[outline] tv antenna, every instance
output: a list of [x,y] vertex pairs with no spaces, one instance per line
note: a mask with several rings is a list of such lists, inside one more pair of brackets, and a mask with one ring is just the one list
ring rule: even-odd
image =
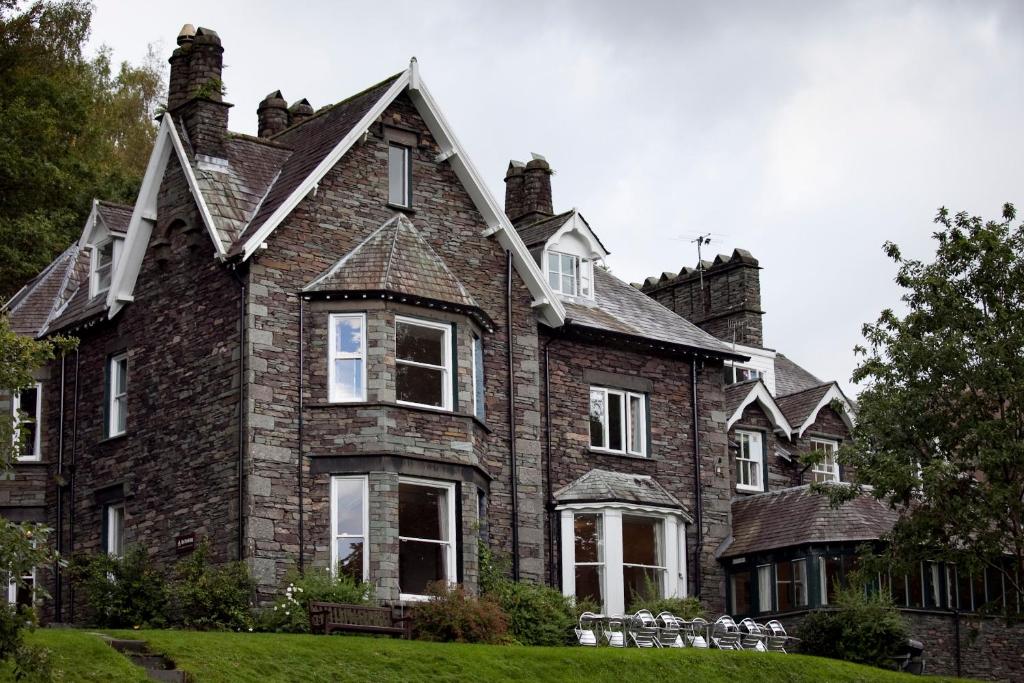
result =
[[691,243],[695,243],[697,245],[698,257],[698,264],[697,268],[699,273],[701,290],[702,292],[704,287],[703,280],[703,270],[702,247],[711,243],[711,233],[706,233],[704,234],[699,234],[696,238],[691,240]]

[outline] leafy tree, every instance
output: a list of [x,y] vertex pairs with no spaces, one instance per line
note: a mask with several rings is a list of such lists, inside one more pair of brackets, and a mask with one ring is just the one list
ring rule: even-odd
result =
[[[897,284],[904,290],[902,314],[886,308],[876,322],[862,327],[867,346],[856,350],[863,357],[852,378],[866,385],[859,397],[858,421],[850,446],[841,450],[840,459],[855,466],[859,485],[870,485],[876,498],[890,500],[902,513],[889,538],[888,557],[904,562],[919,559],[951,561],[976,572],[986,567],[1002,573],[1008,585],[1020,591],[1024,554],[1024,226],[1016,222],[1014,206],[1006,204],[1000,220],[993,221],[940,209],[935,221],[936,254],[932,263],[904,258],[896,244],[886,243],[885,252],[898,266]],[[859,493],[860,488],[830,487],[836,502]]]
[[16,0],[0,0],[0,296],[10,296],[78,236],[94,197],[130,202],[136,194],[156,132],[153,116],[162,93],[163,67],[152,51],[140,67],[124,63],[115,69],[107,49],[88,59],[82,49],[89,35],[92,6],[83,0],[36,1],[26,6]]
[[[48,341],[37,341],[17,335],[11,331],[6,316],[0,315],[0,393],[8,395],[32,386],[34,382],[33,371],[62,351],[66,351],[73,346],[73,340],[58,337]],[[16,523],[0,518],[0,573],[10,577],[19,586],[24,585],[23,577],[35,568],[51,565],[58,558],[48,544],[50,530],[41,525],[28,523]],[[33,621],[33,614],[3,603],[0,607],[0,662],[14,657],[18,677],[44,666],[46,661],[39,650],[26,645],[22,639],[23,629]],[[24,448],[26,434],[17,429],[15,416],[3,413],[0,417],[0,475],[11,477],[13,464]],[[42,587],[36,587],[37,595],[43,594]],[[26,415],[19,415],[18,419],[27,419]]]

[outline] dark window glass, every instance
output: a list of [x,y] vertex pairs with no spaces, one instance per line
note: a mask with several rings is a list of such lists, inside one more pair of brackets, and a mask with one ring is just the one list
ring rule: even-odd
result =
[[445,503],[446,491],[442,489],[401,482],[399,489],[399,536],[446,541],[443,535],[446,529],[445,519],[447,511]]
[[923,607],[923,591],[921,573],[921,567],[918,565],[913,567],[907,576],[907,587],[908,607],[917,608]]
[[825,584],[824,588],[827,602],[827,604],[833,604],[835,600],[837,592],[837,588],[841,585],[842,578],[843,560],[841,556],[828,556],[822,558],[825,568],[824,580]]
[[23,439],[20,454],[24,456],[38,456],[36,445],[37,426],[39,417],[37,413],[38,391],[36,387],[24,389],[20,392],[19,407],[24,416],[23,420],[19,417],[18,428]]
[[337,551],[337,571],[357,579],[363,580],[363,542],[361,538],[342,537],[335,539]]
[[607,396],[608,406],[608,443],[607,447],[612,450],[623,450],[622,420],[623,408],[622,395],[614,394],[609,393]]
[[409,171],[408,167],[409,151],[407,147],[391,144],[389,148],[389,203],[401,206],[409,206]]
[[906,576],[902,574],[892,575],[890,580],[893,600],[897,606],[907,606],[907,595]]
[[399,582],[401,592],[409,594],[424,594],[431,583],[448,579],[447,567],[447,550],[451,540],[447,538],[448,522],[447,491],[443,489],[409,483],[399,483]]
[[992,609],[1001,609],[1004,607],[1003,596],[1003,577],[1001,572],[996,567],[987,567],[985,570],[987,602],[988,606]]
[[592,600],[599,605],[603,604],[602,585],[602,579],[604,568],[600,565],[577,565],[575,568],[575,592],[577,600]]
[[988,601],[986,595],[986,584],[984,571],[972,573],[972,586],[973,608],[976,611],[980,610],[986,606]]
[[438,366],[445,366],[445,345],[444,341],[445,333],[441,328],[429,327],[398,321],[397,326],[397,357],[402,360]]
[[486,412],[485,407],[484,362],[484,356],[482,340],[479,336],[474,335],[472,340],[473,344],[474,380],[474,400],[475,414],[478,419],[484,420]]
[[399,577],[400,589],[402,593],[421,595],[426,594],[430,585],[446,579],[445,545],[406,540],[400,540],[399,555]]
[[655,565],[660,566],[659,532],[660,521],[650,518],[631,516],[623,516],[622,521],[623,549],[623,562],[629,564]]
[[750,581],[751,577],[751,571],[745,571],[732,574],[730,581],[730,585],[732,596],[732,611],[734,615],[742,615],[749,614],[752,610]]
[[786,611],[794,608],[793,589],[793,563],[787,562],[782,562],[777,564],[776,569],[776,593],[779,611]]
[[605,392],[598,390],[591,390],[590,397],[590,410],[589,417],[590,423],[591,445],[595,447],[604,447],[604,440],[603,423],[605,408]]
[[792,562],[793,574],[793,583],[794,607],[806,607],[808,603],[807,578],[807,565],[806,560],[802,559]]
[[972,599],[972,585],[970,572],[956,567],[956,601],[955,606],[962,611],[969,612],[973,610]]
[[401,364],[397,364],[396,369],[396,379],[397,399],[401,401],[439,407],[444,407],[444,370]]
[[598,515],[576,515],[574,519],[575,539],[575,562],[580,563],[601,562],[600,549],[600,519]]

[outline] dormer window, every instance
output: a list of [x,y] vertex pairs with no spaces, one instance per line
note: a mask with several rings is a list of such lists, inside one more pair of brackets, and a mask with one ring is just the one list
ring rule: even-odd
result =
[[411,207],[411,186],[410,147],[393,143],[389,143],[389,166],[388,170],[389,186],[388,202],[393,205],[403,207]]
[[724,367],[724,383],[728,385],[760,378],[764,375],[760,370],[743,366],[726,364]]
[[574,255],[552,251],[548,251],[548,271],[549,283],[554,291],[566,296],[591,296],[593,262]]
[[121,250],[122,239],[113,237],[92,247],[91,270],[90,285],[91,289],[90,296],[94,297],[109,290],[114,269]]

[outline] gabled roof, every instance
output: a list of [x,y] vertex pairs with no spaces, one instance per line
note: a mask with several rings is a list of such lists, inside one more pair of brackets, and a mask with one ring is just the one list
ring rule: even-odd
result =
[[132,206],[99,200],[95,200],[94,205],[97,215],[106,227],[108,231],[116,233],[125,233],[128,228],[133,208]]
[[564,303],[568,318],[567,322],[572,326],[616,333],[647,340],[652,340],[732,359],[747,360],[747,356],[733,351],[725,344],[640,291],[619,279],[603,268],[595,267],[594,272],[594,301],[586,303],[568,300]]
[[772,423],[776,431],[782,433],[788,438],[791,434],[792,428],[790,423],[762,380],[759,378],[729,385],[725,388],[727,421],[726,430],[731,429],[736,422],[740,420],[746,407],[753,403],[758,403],[767,417]]
[[573,482],[557,490],[553,496],[559,504],[604,502],[614,502],[672,508],[686,511],[686,507],[674,496],[649,475],[621,473],[598,469],[592,469]]
[[814,423],[820,410],[834,401],[840,402],[842,408],[840,416],[851,430],[854,422],[854,409],[835,381],[824,384],[791,394],[777,397],[776,402],[794,429],[796,436],[802,436],[805,430]]
[[726,547],[718,553],[721,558],[735,557],[795,546],[836,542],[853,542],[875,540],[890,530],[898,518],[898,513],[870,495],[861,495],[837,508],[832,508],[828,496],[813,492],[808,485],[736,498],[732,503],[732,536]]
[[398,213],[390,219],[326,271],[307,285],[303,291],[308,292],[380,291],[397,293],[474,308],[480,308],[467,290],[404,214]]
[[574,214],[574,209],[523,225],[515,226],[526,247],[533,247],[544,243],[560,229]]
[[23,287],[3,308],[7,314],[12,331],[23,336],[37,337],[45,330],[56,309],[63,303],[63,296],[81,250],[77,242],[69,247],[53,261],[35,278]]
[[776,394],[781,395],[787,395],[822,385],[822,381],[781,353],[775,353],[775,376]]

